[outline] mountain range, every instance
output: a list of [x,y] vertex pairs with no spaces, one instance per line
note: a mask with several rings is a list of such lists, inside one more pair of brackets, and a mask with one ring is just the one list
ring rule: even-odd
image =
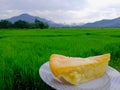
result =
[[110,28],[115,27],[120,27],[120,17],[118,18],[117,18],[109,20],[110,19],[106,20],[108,19],[104,20],[106,19],[98,21],[97,21],[93,23],[88,23],[81,26],[83,27],[91,27],[102,28],[106,28],[104,27],[108,28],[112,27]]
[[47,19],[36,16],[34,16],[27,14],[20,14],[22,15],[12,17],[8,19],[7,20],[13,23],[17,21],[18,20],[23,20],[31,23],[35,21],[35,19],[39,20],[45,23],[49,23],[47,24],[51,27],[64,27],[66,25],[62,24],[56,23],[50,20],[47,20]]
[[95,28],[93,27],[97,28],[101,28],[108,27],[106,28],[115,27],[120,27],[120,16],[119,18],[111,19],[106,19],[98,21],[92,23],[80,24],[74,24],[70,25],[64,24],[56,23],[50,20],[47,20],[47,19],[36,16],[34,16],[27,14],[20,14],[22,15],[12,17],[6,20],[13,22],[17,21],[18,20],[24,20],[28,22],[34,22],[35,19],[37,19],[43,22],[48,23],[49,26],[52,27],[78,27],[91,28]]

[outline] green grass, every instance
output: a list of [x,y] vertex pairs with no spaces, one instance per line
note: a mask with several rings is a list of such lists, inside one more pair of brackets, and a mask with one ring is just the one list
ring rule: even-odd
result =
[[109,64],[111,66],[115,68],[119,71],[120,71],[120,29],[118,28],[85,28],[60,28],[58,29],[47,29],[41,30],[37,29],[29,30],[3,30],[5,29],[0,30],[0,81],[0,90],[52,90],[52,88],[46,85],[41,79],[39,75],[39,69],[42,64],[48,61],[51,54],[56,53],[68,56],[77,57],[85,57],[102,54],[107,53],[111,53],[111,60]]

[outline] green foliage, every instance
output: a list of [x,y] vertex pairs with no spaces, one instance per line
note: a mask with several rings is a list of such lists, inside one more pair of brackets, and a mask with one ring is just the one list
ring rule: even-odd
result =
[[11,28],[13,26],[11,22],[7,20],[1,20],[0,23],[0,28]]
[[53,89],[44,83],[41,79],[38,72],[41,65],[49,60],[50,55],[54,53],[62,54],[67,56],[78,57],[85,57],[102,54],[107,53],[111,53],[111,59],[109,65],[115,68],[119,71],[120,71],[120,37],[117,36],[120,35],[120,29],[110,28],[105,29],[105,28],[100,29],[100,28],[93,29],[91,28],[80,28],[82,29],[76,28],[60,28],[58,29],[44,29],[46,30],[36,29],[32,30],[32,29],[21,30],[15,29],[17,30],[5,30],[7,29],[0,30],[0,73],[0,90],[53,90]]
[[29,28],[30,26],[31,25],[27,22],[22,20],[19,20],[15,22],[14,25],[15,28]]
[[40,21],[36,19],[34,23],[30,23],[28,22],[23,20],[19,20],[13,23],[9,22],[11,21],[5,20],[1,20],[0,23],[0,28],[15,28],[24,29],[37,28],[44,29],[49,28],[49,25],[46,23]]
[[38,28],[42,29],[50,27],[48,25],[48,24],[42,22],[36,19],[35,20],[35,27]]

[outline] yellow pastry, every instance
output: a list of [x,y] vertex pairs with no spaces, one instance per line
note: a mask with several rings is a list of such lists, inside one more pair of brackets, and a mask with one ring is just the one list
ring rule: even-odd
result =
[[106,54],[102,55],[89,57],[87,58],[83,58],[69,57],[61,55],[56,54],[52,54],[50,58],[49,64],[50,66],[50,68],[55,77],[60,78],[62,77],[63,78],[68,82],[74,85],[77,85],[82,83],[87,82],[91,80],[95,79],[103,75],[105,72],[108,65],[108,61],[110,60],[110,54]]

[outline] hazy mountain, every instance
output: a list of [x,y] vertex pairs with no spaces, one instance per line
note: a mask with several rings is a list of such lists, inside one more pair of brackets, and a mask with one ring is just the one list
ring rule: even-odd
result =
[[120,16],[119,18],[111,19],[106,19],[94,22],[94,23],[79,24],[74,23],[70,25],[64,24],[56,23],[50,20],[47,20],[47,19],[36,16],[34,16],[27,14],[20,14],[22,15],[11,17],[13,18],[6,19],[12,22],[14,22],[18,20],[24,20],[28,22],[34,22],[35,19],[37,19],[43,22],[48,23],[50,27],[94,27],[92,28],[97,27],[99,28],[100,27],[120,27]]
[[15,21],[19,20],[23,20],[29,22],[34,22],[35,19],[37,19],[43,22],[48,23],[50,27],[63,27],[67,25],[55,23],[52,21],[42,18],[35,16],[34,16],[27,14],[20,14],[22,15],[11,17],[13,18],[6,19],[14,23]]
[[110,19],[106,20],[108,19],[104,20],[97,21],[93,23],[88,23],[81,26],[84,27],[120,27],[120,17],[118,18],[117,18],[109,20]]

